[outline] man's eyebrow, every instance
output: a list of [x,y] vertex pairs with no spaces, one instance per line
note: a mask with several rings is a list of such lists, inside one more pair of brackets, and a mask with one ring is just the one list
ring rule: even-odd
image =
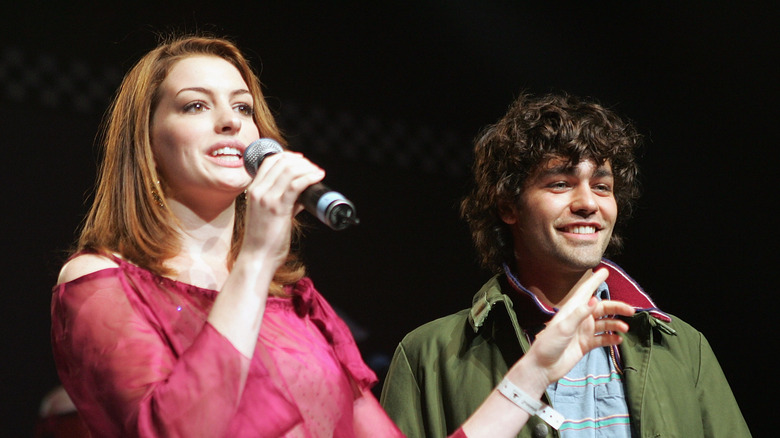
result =
[[540,176],[546,176],[560,174],[571,174],[575,173],[574,167],[570,165],[566,164],[560,164],[555,166],[549,167],[545,167],[540,170],[538,174]]
[[596,170],[592,176],[596,178],[613,177],[613,173],[610,168],[605,167],[607,166],[601,165]]
[[[562,163],[554,166],[544,168],[539,171],[536,177],[541,178],[557,175],[562,175],[573,176],[578,174],[580,170],[577,166],[566,163]],[[612,177],[613,175],[612,170],[605,165],[599,165],[593,173],[594,178]]]

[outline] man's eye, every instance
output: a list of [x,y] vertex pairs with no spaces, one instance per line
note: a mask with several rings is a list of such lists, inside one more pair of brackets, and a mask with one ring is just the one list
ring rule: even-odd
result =
[[553,189],[564,189],[568,186],[566,182],[562,181],[558,181],[550,184],[549,187]]

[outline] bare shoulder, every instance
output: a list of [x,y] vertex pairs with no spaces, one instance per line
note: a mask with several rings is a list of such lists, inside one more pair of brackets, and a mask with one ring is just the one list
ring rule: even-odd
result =
[[102,270],[119,266],[116,262],[104,256],[95,254],[81,254],[71,259],[64,265],[60,271],[57,283],[60,284],[71,281],[88,274]]

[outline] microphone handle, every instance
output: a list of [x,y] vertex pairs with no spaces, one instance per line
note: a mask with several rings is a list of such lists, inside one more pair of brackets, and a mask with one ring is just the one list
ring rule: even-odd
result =
[[353,204],[340,193],[332,190],[321,183],[316,183],[303,191],[300,196],[299,200],[308,212],[316,217],[322,222],[334,230],[341,230],[346,228],[351,225],[359,224],[359,220],[356,215],[356,210]]
[[[305,189],[299,197],[298,201],[302,203],[306,210],[332,229],[341,230],[351,225],[355,225],[359,223],[354,205],[340,193],[334,191],[320,182]],[[244,165],[247,172],[254,178],[263,160],[268,156],[283,151],[281,145],[273,139],[261,138],[251,143],[244,152]]]

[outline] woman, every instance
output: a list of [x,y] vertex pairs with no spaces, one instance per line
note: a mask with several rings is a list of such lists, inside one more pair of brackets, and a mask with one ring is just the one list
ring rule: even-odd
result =
[[[377,378],[363,362],[348,329],[304,275],[304,268],[289,248],[298,228],[295,216],[302,208],[296,201],[302,190],[324,178],[324,172],[301,155],[287,151],[267,157],[253,180],[244,169],[241,155],[249,143],[264,136],[285,144],[265,103],[257,77],[235,45],[226,40],[194,36],[168,40],[142,58],[125,77],[109,113],[103,137],[104,154],[94,202],[86,218],[75,253],[62,268],[52,299],[53,348],[60,378],[94,436],[303,436],[400,436],[369,390]],[[592,301],[589,297],[606,274],[599,272],[583,283],[525,358],[514,365],[506,377],[538,398],[550,379],[560,377],[590,348],[618,343],[619,336],[604,331],[626,331],[624,322],[599,318],[607,314],[630,314],[633,310],[621,303]],[[495,391],[456,435],[478,436],[498,426],[511,437],[530,415]]]

